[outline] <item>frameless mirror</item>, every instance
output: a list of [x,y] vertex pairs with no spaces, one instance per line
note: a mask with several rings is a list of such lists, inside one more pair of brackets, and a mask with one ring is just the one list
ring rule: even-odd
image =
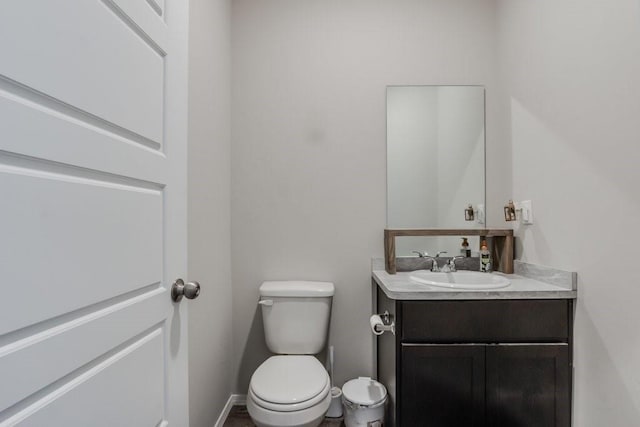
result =
[[[484,228],[485,180],[485,90],[482,86],[389,86],[387,90],[387,228]],[[431,254],[441,251],[448,251],[448,256],[459,255],[462,239],[456,238],[421,237],[417,238],[398,238],[396,244],[397,256],[411,255],[412,250],[427,251]],[[465,210],[471,204],[473,212],[473,220],[465,221]],[[469,239],[471,249],[477,251],[479,244],[477,238]]]

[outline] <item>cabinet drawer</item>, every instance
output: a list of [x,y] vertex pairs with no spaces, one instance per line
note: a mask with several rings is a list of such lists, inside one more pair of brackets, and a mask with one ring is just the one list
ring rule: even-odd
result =
[[459,343],[470,342],[567,342],[569,336],[570,304],[569,300],[476,300],[472,301],[401,301],[401,338],[403,342]]

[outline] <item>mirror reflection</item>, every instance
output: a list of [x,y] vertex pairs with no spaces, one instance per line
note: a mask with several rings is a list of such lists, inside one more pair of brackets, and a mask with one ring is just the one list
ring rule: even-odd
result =
[[[485,177],[485,92],[482,86],[389,86],[387,90],[387,228],[484,228]],[[449,239],[430,238],[408,239],[399,238],[396,243],[397,256],[409,256],[413,250],[427,251],[431,254],[440,251],[447,251],[449,256],[460,254],[460,244]],[[471,250],[478,251],[479,244],[477,237],[469,239]],[[465,220],[465,211],[471,204],[473,220]]]

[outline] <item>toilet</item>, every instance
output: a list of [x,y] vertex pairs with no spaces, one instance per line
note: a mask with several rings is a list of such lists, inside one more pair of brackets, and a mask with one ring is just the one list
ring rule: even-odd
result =
[[256,427],[316,427],[322,422],[331,402],[331,383],[327,371],[314,355],[319,353],[325,346],[329,325],[334,285],[329,282],[295,281],[268,281],[260,285],[260,300],[266,343],[270,351],[275,354],[262,363],[252,375],[247,396],[247,409]]

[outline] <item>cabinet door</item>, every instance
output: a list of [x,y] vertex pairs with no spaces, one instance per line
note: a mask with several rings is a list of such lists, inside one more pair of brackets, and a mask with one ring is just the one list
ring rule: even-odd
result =
[[570,427],[570,376],[569,348],[568,344],[548,345],[543,344],[535,345],[504,345],[488,346],[486,354],[487,410],[487,425],[494,427],[541,427]]
[[400,391],[398,402],[398,426],[409,427],[419,426],[423,427],[449,427],[456,426],[475,427],[484,426],[485,345],[441,345],[419,344],[402,344],[401,357]]

